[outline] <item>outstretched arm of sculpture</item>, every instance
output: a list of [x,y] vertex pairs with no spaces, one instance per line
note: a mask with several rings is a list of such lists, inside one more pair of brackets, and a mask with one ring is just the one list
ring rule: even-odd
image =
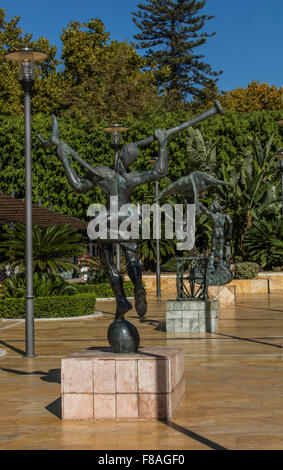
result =
[[139,185],[147,183],[153,181],[159,180],[166,176],[168,172],[168,163],[166,146],[167,142],[167,132],[160,129],[156,129],[155,132],[155,136],[159,143],[159,156],[152,168],[148,171],[140,172],[133,171],[130,173],[131,179],[131,184],[135,187]]
[[[198,116],[192,118],[184,122],[179,125],[174,127],[167,130],[162,131],[167,141],[168,137],[169,137],[190,127],[196,124],[217,114],[225,114],[219,102],[215,101],[214,107],[209,110],[202,113]],[[138,153],[137,151],[138,147],[143,147],[153,143],[156,139],[159,140],[157,136],[155,131],[154,135],[147,137],[136,142],[132,144],[125,145],[121,151],[121,155],[124,151],[125,153],[130,152],[135,155],[134,158],[131,158],[131,164],[137,159]],[[157,166],[156,171],[160,172],[160,170]],[[164,172],[165,171],[161,170],[162,173],[164,177]]]
[[[89,170],[89,173],[91,170],[95,171],[95,169],[81,158],[69,145],[64,142],[60,141],[59,136],[59,128],[58,123],[56,117],[52,114],[52,135],[49,141],[43,139],[39,134],[38,136],[39,140],[47,147],[56,146],[57,148],[57,154],[64,167],[69,183],[75,192],[84,193],[88,191],[94,187],[94,182],[86,177],[80,177],[76,171],[72,166],[68,157],[70,156],[81,163],[83,167]],[[100,179],[99,177],[96,178]]]
[[201,203],[200,202],[199,207],[200,211],[205,213],[207,216],[211,217],[211,214],[209,210]]

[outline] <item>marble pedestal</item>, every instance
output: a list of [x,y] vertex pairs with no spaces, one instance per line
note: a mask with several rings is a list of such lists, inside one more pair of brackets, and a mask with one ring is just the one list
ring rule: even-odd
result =
[[204,301],[200,300],[173,300],[166,302],[166,331],[171,332],[215,332],[218,326],[218,300],[208,300]]
[[61,368],[62,420],[138,420],[171,419],[178,407],[183,397],[185,389],[184,374],[184,353],[182,348],[164,347],[154,347],[150,348],[140,348],[136,354],[119,354],[111,352],[110,348],[92,348],[62,359]]

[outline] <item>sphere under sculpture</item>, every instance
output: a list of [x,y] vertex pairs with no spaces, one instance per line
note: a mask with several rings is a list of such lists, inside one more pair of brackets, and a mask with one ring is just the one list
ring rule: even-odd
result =
[[134,325],[123,318],[121,318],[113,321],[109,327],[107,335],[109,343],[114,353],[133,353],[137,352],[140,342],[140,337],[137,329]]

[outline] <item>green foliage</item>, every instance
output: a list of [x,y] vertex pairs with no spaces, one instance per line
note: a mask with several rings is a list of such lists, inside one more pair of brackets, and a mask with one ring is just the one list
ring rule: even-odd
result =
[[[241,164],[245,159],[241,152],[247,145],[246,136],[258,137],[263,148],[274,133],[270,155],[282,146],[282,130],[277,123],[281,116],[280,112],[259,112],[240,115],[229,112],[223,116],[217,116],[206,121],[197,126],[205,137],[205,141],[215,142],[217,154],[216,162],[217,176],[235,180],[235,189],[226,193],[226,207],[239,214],[239,227],[245,225],[240,216],[240,208],[247,206],[241,202],[242,188],[237,189],[238,184],[231,174],[234,167]],[[99,202],[104,203],[106,198],[98,187],[86,194],[81,195],[74,193],[69,185],[61,163],[57,157],[54,148],[45,149],[35,135],[40,134],[47,139],[51,134],[51,118],[40,115],[35,115],[32,122],[33,144],[33,202],[37,203],[40,196],[44,207],[48,207],[51,201],[55,211],[85,220],[87,209],[91,203]],[[0,190],[9,195],[14,184],[16,197],[24,198],[24,126],[23,117],[18,115],[6,117],[0,115],[0,149],[1,173]],[[104,122],[94,127],[79,119],[66,116],[59,119],[60,133],[61,139],[69,144],[89,163],[95,166],[107,163],[110,167],[114,165],[114,154],[108,134],[103,130]],[[137,120],[130,118],[123,122],[130,130],[122,135],[122,143],[133,142],[153,134],[156,128],[169,129],[192,117],[187,113],[161,113],[157,112],[149,114],[146,119]],[[168,177],[173,181],[184,175],[189,169],[187,155],[187,132],[185,131],[171,137],[168,141]],[[147,161],[157,156],[159,144],[155,143],[139,151],[139,157],[133,168],[139,171],[148,170],[152,165]],[[133,194],[133,202],[149,202],[149,197],[154,196],[154,183],[138,187]],[[272,186],[279,184],[280,178],[279,166],[275,164],[271,167],[273,178]],[[84,173],[78,164],[74,162],[74,167],[83,175]],[[160,191],[166,187],[165,179],[160,182]],[[279,188],[276,187],[276,201],[280,200]]]
[[[38,297],[34,299],[34,314],[35,318],[63,318],[89,315],[94,313],[96,297],[95,293],[87,293],[83,294],[80,294],[69,296]],[[25,318],[25,298],[10,298],[0,297],[0,318],[18,318],[20,319]]]
[[173,257],[166,261],[168,262],[163,263],[160,267],[161,272],[176,272],[176,259]]
[[[217,191],[234,222],[234,255],[244,255],[244,242],[246,233],[253,221],[265,218],[280,218],[281,203],[279,166],[273,155],[282,144],[282,137],[277,121],[281,114],[274,112],[259,112],[240,115],[228,112],[223,118],[221,131],[218,118],[201,126],[204,132],[208,131],[205,135],[210,137],[210,127],[214,129],[217,146],[217,164],[215,168],[215,176],[233,184],[233,190],[228,191],[226,187],[218,188]],[[249,259],[248,251],[244,256]]]
[[210,138],[207,142],[199,129],[190,127],[187,131],[188,132],[187,145],[186,149],[188,154],[188,168],[187,173],[191,173],[193,171],[208,171],[214,174],[216,169],[216,143]]
[[[39,272],[33,274],[33,293],[35,297],[44,297],[68,295],[73,295],[77,293],[77,290],[75,286],[68,283],[58,276],[50,276],[45,273]],[[23,275],[17,275],[10,278],[6,279],[2,286],[1,290],[1,294],[5,297],[17,298],[24,297],[26,293],[26,277]]]
[[[104,283],[90,284],[76,284],[76,288],[79,293],[95,293],[96,297],[99,298],[112,298],[114,297],[113,292],[108,282]],[[124,284],[124,289],[126,296],[133,296],[134,292],[134,288],[132,282],[130,281],[125,281]]]
[[62,103],[65,110],[78,116],[82,119],[92,123],[99,122],[103,119],[111,121],[120,120],[128,115],[134,117],[140,116],[148,108],[153,106],[158,93],[153,86],[154,76],[150,71],[141,71],[145,63],[145,59],[138,55],[133,47],[126,42],[109,41],[109,33],[105,32],[105,27],[101,20],[92,18],[89,22],[82,24],[77,21],[71,22],[62,34],[63,50],[62,57],[65,66],[64,73],[66,80],[66,86],[62,98]]
[[165,0],[146,0],[146,3],[138,3],[138,12],[133,12],[133,21],[141,32],[133,37],[138,41],[137,48],[147,49],[146,57],[147,63],[153,70],[157,70],[156,75],[159,85],[168,92],[175,94],[177,100],[183,99],[188,93],[194,96],[202,97],[201,87],[212,87],[219,73],[213,71],[210,65],[203,62],[203,55],[199,55],[194,49],[206,43],[207,38],[216,34],[215,32],[211,33],[201,32],[206,22],[214,17],[199,13],[205,5],[206,1],[186,0],[169,1]]
[[270,219],[272,220],[267,220],[255,221],[247,233],[245,240],[245,246],[246,252],[250,260],[258,263],[263,268],[267,269],[276,266],[282,266],[283,254],[283,224],[282,220]]
[[6,52],[20,49],[25,46],[47,53],[47,60],[37,65],[33,90],[33,111],[45,113],[69,113],[74,114],[89,122],[99,122],[103,119],[120,120],[122,115],[139,116],[148,108],[153,107],[158,91],[154,85],[155,81],[153,72],[142,70],[146,60],[138,55],[132,45],[125,42],[111,41],[103,23],[100,19],[91,19],[85,23],[72,20],[62,33],[62,61],[56,59],[57,50],[44,36],[34,41],[31,34],[25,33],[19,26],[20,17],[16,16],[9,21],[6,20],[6,14],[4,9],[0,9],[0,59],[1,63],[0,74],[1,91],[0,98],[0,114],[9,114],[14,112],[22,113],[23,103],[23,93],[18,78],[18,65],[5,59]]
[[235,268],[235,279],[253,279],[257,277],[259,270],[259,266],[257,263],[251,262],[245,262],[241,263],[236,263]]
[[[157,257],[156,240],[154,239],[145,239],[139,241],[139,251],[141,258],[143,262],[145,272],[146,271],[155,271]],[[162,262],[162,259],[175,254],[175,246],[173,240],[161,239],[159,241],[160,258],[160,262]]]
[[[211,144],[216,143],[216,162],[204,158],[199,161],[200,165],[219,178],[233,183],[233,187],[229,190],[218,188],[217,191],[234,222],[234,255],[243,255],[245,233],[248,221],[256,220],[263,217],[268,219],[280,217],[281,204],[280,169],[277,161],[271,157],[283,143],[283,127],[278,126],[277,122],[283,115],[277,111],[248,113],[240,115],[235,112],[228,112],[223,116],[217,116],[203,122],[194,128],[200,131],[204,139],[205,148],[209,149]],[[88,206],[96,202],[105,203],[105,197],[99,187],[84,195],[75,194],[69,185],[62,166],[53,148],[45,149],[36,137],[38,133],[47,139],[51,134],[51,118],[39,114],[33,117],[32,125],[33,145],[33,202],[37,203],[40,196],[44,207],[48,207],[51,201],[55,211],[85,220]],[[17,114],[9,117],[0,116],[0,149],[1,173],[0,190],[9,195],[14,185],[16,197],[24,198],[24,126],[23,117]],[[75,149],[86,161],[95,166],[106,164],[113,167],[114,161],[114,154],[108,134],[103,130],[105,123],[102,122],[94,127],[86,122],[70,116],[63,116],[59,121],[61,138]],[[190,118],[191,114],[183,112],[162,112],[158,109],[153,113],[149,113],[147,117],[139,120],[128,118],[123,122],[130,130],[122,135],[122,143],[133,142],[153,134],[156,128],[168,129]],[[184,131],[171,137],[168,141],[168,177],[159,182],[160,191],[166,187],[169,178],[174,181],[193,169],[194,162],[187,150],[188,133]],[[141,172],[147,170],[153,165],[147,162],[158,154],[158,143],[153,144],[140,150],[138,160],[131,168]],[[153,203],[155,189],[154,183],[138,187],[132,194],[132,203]],[[209,222],[203,218],[197,233],[199,247],[207,245],[209,238]],[[260,184],[254,178],[252,186],[248,181],[262,173],[261,168],[265,172]],[[257,138],[261,148],[255,149],[248,137]],[[208,193],[205,203],[210,204],[212,199],[212,193]],[[85,172],[73,161],[75,167],[82,176]],[[263,166],[260,162],[262,155],[267,157]],[[150,265],[150,269],[154,269],[154,260]],[[265,152],[270,141],[269,152]],[[257,184],[259,191],[254,191]],[[251,218],[247,219],[250,211]]]
[[33,108],[35,112],[41,111],[49,113],[55,110],[58,106],[56,98],[59,98],[63,85],[60,79],[61,74],[57,72],[57,67],[59,63],[55,58],[57,51],[55,46],[51,46],[49,42],[46,38],[42,37],[35,41],[32,39],[32,35],[24,32],[19,26],[20,17],[16,16],[7,21],[5,10],[0,7],[0,62],[1,60],[0,75],[1,90],[0,97],[0,114],[7,114],[15,112],[21,113],[23,105],[23,92],[19,83],[18,76],[18,65],[5,59],[5,56],[8,52],[18,50],[24,47],[30,47],[35,50],[39,50],[47,54],[47,60],[42,63],[36,65],[35,78],[35,82],[33,90]]
[[278,88],[274,85],[270,86],[267,82],[259,83],[258,81],[252,80],[246,88],[239,87],[233,90],[224,92],[220,95],[216,97],[226,109],[235,110],[240,113],[251,111],[282,110],[282,89]]
[[[81,255],[84,251],[83,236],[74,229],[68,225],[56,225],[42,228],[34,226],[32,234],[33,240],[33,272],[48,272],[57,275],[60,271],[77,269],[77,266],[72,262],[65,260],[67,258]],[[25,226],[21,224],[15,224],[14,228],[7,227],[2,234],[4,241],[0,242],[0,252],[4,257],[3,265],[9,263],[11,269],[17,267],[20,272],[25,272],[26,268],[25,242],[26,240]]]

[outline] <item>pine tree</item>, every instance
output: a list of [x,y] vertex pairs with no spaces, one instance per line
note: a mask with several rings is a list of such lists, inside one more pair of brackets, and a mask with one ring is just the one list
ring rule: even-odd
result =
[[216,32],[208,33],[201,31],[206,22],[215,17],[210,15],[198,14],[205,5],[206,1],[188,0],[146,0],[146,4],[137,4],[140,11],[132,13],[134,22],[141,32],[133,37],[138,41],[135,47],[146,49],[147,66],[156,70],[156,75],[159,85],[164,92],[176,94],[179,100],[184,100],[188,94],[200,99],[202,95],[202,89],[210,88],[216,83],[217,78],[222,72],[214,72],[210,65],[202,61],[204,56],[196,53],[194,49],[204,44],[208,37],[214,36]]

